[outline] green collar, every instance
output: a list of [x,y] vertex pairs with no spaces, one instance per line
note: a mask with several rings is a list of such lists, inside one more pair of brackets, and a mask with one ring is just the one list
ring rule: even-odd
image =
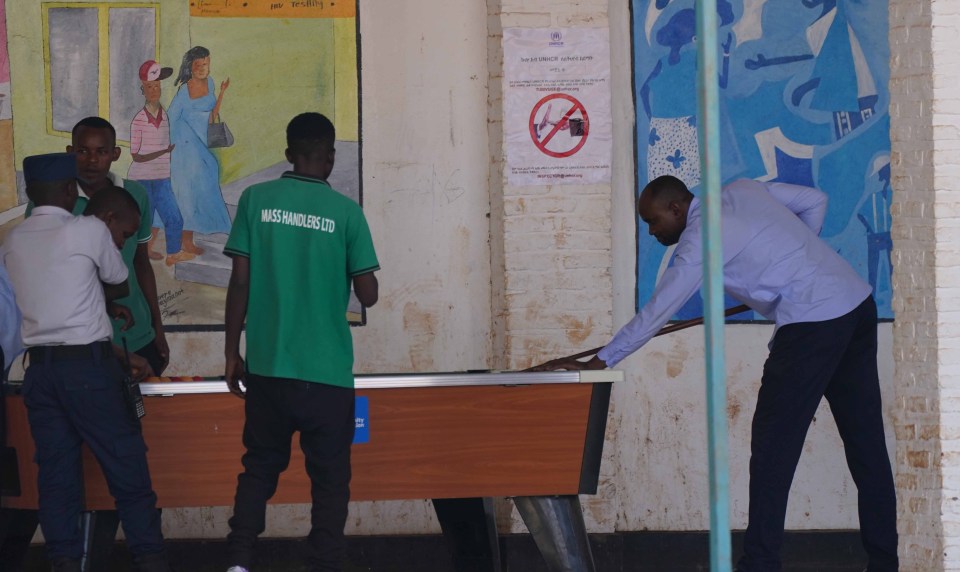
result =
[[306,182],[324,184],[322,185],[330,186],[326,180],[313,177],[306,175],[299,174],[292,171],[287,171],[283,173],[282,178],[287,178],[294,179]]

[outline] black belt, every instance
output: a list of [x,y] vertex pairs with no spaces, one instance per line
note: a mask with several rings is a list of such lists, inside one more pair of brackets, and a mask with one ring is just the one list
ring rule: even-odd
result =
[[83,345],[34,346],[28,349],[29,358],[31,363],[36,364],[44,363],[48,360],[53,361],[81,360],[86,359],[102,358],[112,355],[113,351],[111,342],[107,341],[101,341]]

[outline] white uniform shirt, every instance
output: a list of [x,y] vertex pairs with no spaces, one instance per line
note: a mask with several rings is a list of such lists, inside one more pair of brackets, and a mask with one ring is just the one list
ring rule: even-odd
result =
[[76,216],[58,207],[42,206],[34,208],[32,215],[9,233],[0,251],[0,258],[8,271],[22,316],[21,334],[25,345],[80,345],[111,339],[112,327],[106,312],[102,283],[119,284],[128,278],[128,271],[106,225],[96,217]]
[[[818,237],[826,212],[827,196],[816,189],[781,183],[764,183],[745,179],[732,182],[721,191],[721,209],[725,291],[775,323],[777,328],[791,323],[823,321],[839,317],[853,310],[871,294],[871,288],[842,257]],[[649,301],[633,319],[618,332],[610,343],[596,355],[609,366],[613,366],[646,343],[683,305],[701,286],[703,275],[700,201],[695,198],[689,208],[686,227],[677,244],[673,265],[666,269]]]

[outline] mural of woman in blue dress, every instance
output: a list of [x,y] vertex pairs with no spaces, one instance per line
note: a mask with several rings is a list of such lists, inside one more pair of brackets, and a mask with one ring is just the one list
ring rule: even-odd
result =
[[180,86],[168,109],[171,137],[174,148],[171,158],[171,172],[172,186],[183,216],[185,233],[183,249],[196,254],[204,252],[193,243],[193,233],[206,234],[229,233],[231,224],[220,186],[219,177],[220,170],[218,161],[207,145],[207,127],[217,117],[224,93],[229,85],[229,78],[222,83],[219,97],[215,97],[215,84],[210,75],[210,51],[201,46],[195,46],[185,53],[175,85]]

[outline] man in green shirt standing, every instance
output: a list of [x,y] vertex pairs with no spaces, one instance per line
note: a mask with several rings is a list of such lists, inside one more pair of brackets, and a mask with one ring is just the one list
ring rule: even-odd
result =
[[145,359],[149,364],[155,375],[161,375],[169,361],[169,351],[163,328],[157,293],[156,279],[149,258],[147,243],[151,237],[152,211],[146,191],[142,185],[132,180],[117,181],[110,171],[111,164],[119,158],[121,150],[116,144],[116,130],[107,120],[97,117],[88,117],[77,123],[72,132],[72,143],[66,150],[77,155],[80,196],[74,214],[80,215],[86,206],[87,200],[100,190],[121,185],[136,201],[141,211],[141,223],[136,235],[126,241],[121,252],[130,275],[130,294],[116,302],[129,308],[134,318],[134,325],[126,330],[121,330],[122,322],[114,321],[113,343],[121,347],[125,341],[130,352]]
[[[289,463],[292,435],[298,430],[312,487],[312,526],[309,537],[311,571],[341,571],[345,550],[344,529],[349,498],[350,450],[354,432],[354,388],[352,339],[346,317],[351,282],[359,301],[368,308],[378,300],[378,283],[373,271],[380,269],[366,220],[358,204],[332,189],[326,181],[334,165],[335,126],[319,113],[303,113],[288,123],[286,158],[294,167],[279,179],[247,188],[241,196],[225,252],[233,258],[233,268],[226,299],[226,379],[231,392],[245,399],[244,472],[239,475],[233,516],[229,522],[230,572],[245,572],[251,567],[256,538],[265,528],[266,503],[275,492],[279,476]],[[239,353],[240,334],[246,318],[246,366]]]

